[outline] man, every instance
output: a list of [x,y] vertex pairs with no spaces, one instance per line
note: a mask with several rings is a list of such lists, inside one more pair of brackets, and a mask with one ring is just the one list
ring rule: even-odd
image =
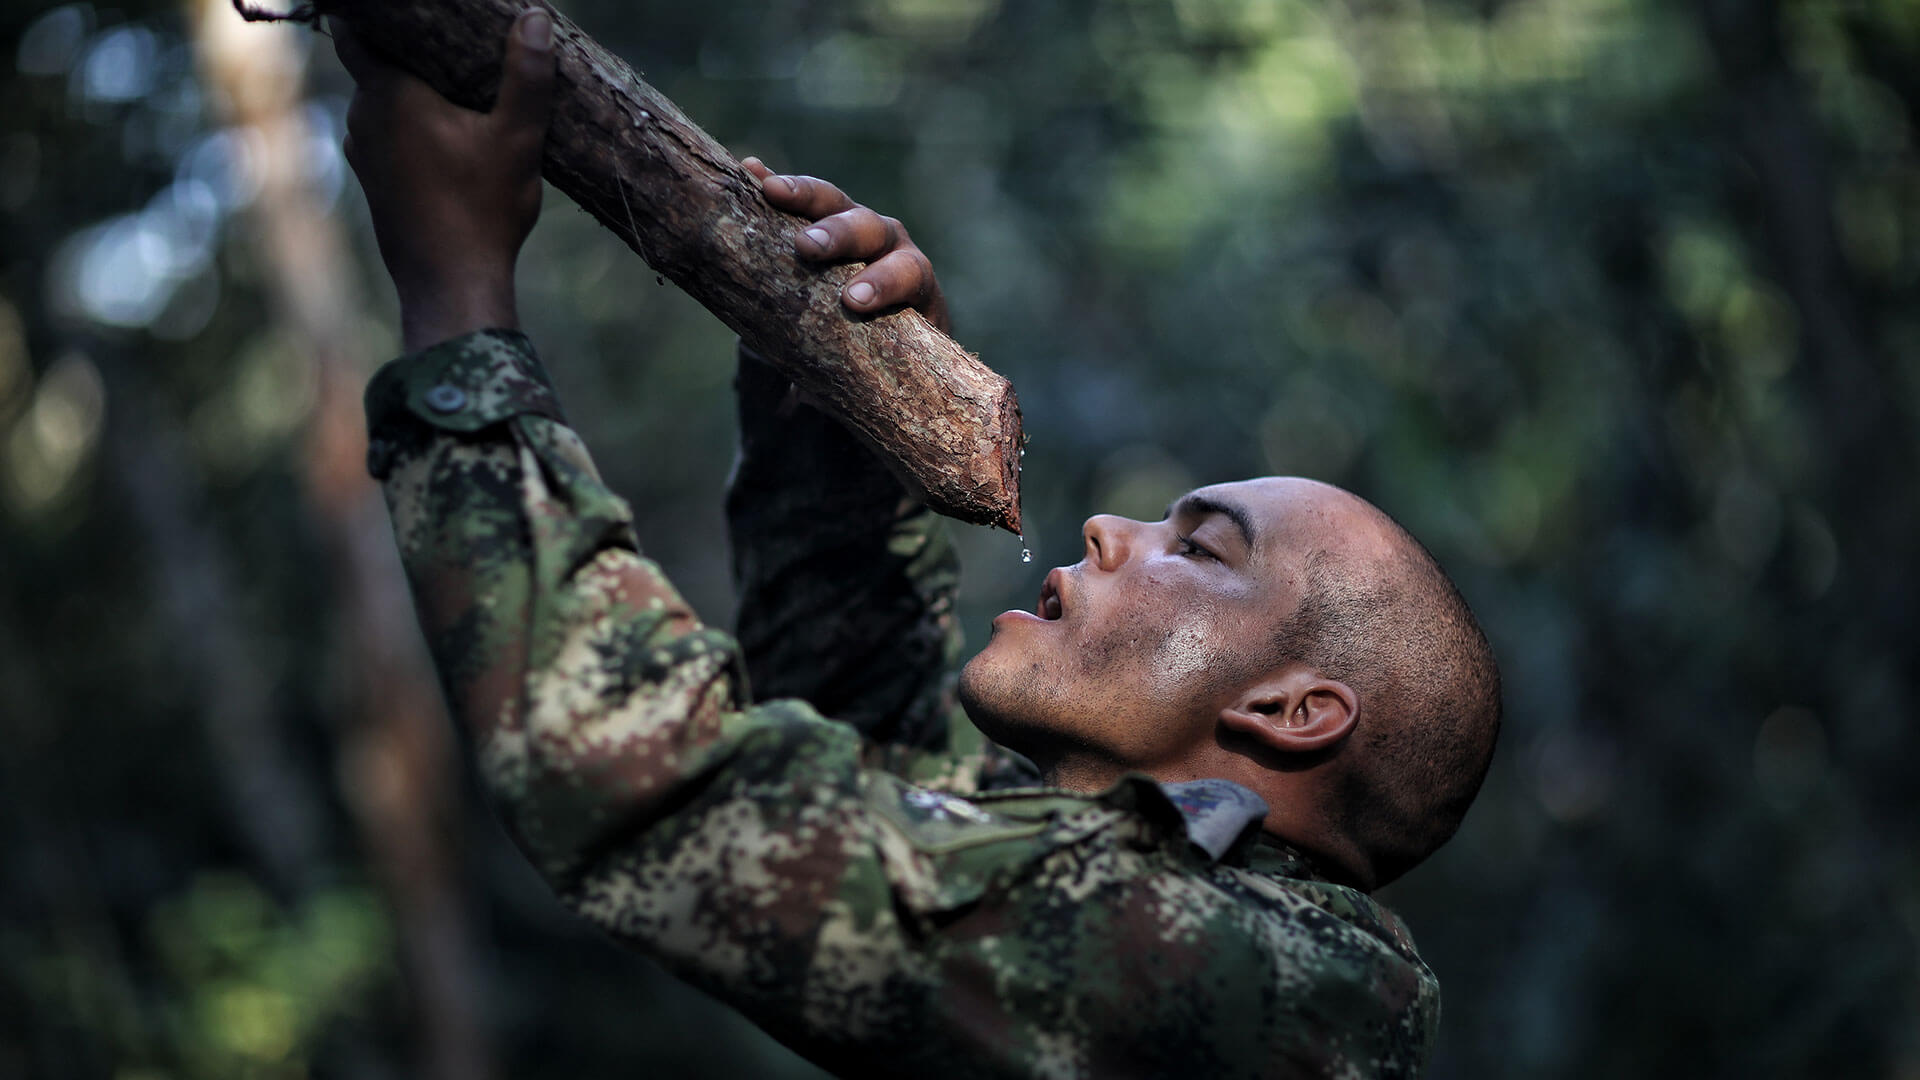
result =
[[[456,109],[338,33],[340,53],[357,82],[347,153],[368,194],[382,254],[399,292],[406,350],[369,386],[370,468],[383,481],[412,587],[454,713],[469,731],[479,770],[516,840],[573,910],[738,1008],[801,1053],[848,1076],[1410,1076],[1421,1070],[1438,1019],[1437,985],[1398,920],[1366,894],[1422,859],[1454,830],[1484,773],[1498,721],[1497,672],[1473,618],[1431,558],[1388,517],[1352,495],[1308,480],[1270,478],[1203,488],[1179,499],[1161,522],[1089,518],[1082,561],[1048,573],[1034,612],[1005,612],[957,687],[967,712],[990,737],[1030,759],[1047,786],[981,791],[1013,759],[949,742],[943,672],[951,650],[952,557],[931,520],[859,446],[749,355],[740,368],[742,448],[728,504],[741,596],[739,640],[701,624],[635,544],[627,506],[603,487],[516,322],[512,266],[538,212],[540,154],[553,69],[550,21],[536,9],[513,26],[498,105],[487,116]],[[769,201],[815,221],[794,240],[803,260],[868,262],[842,293],[856,315],[911,304],[941,322],[946,309],[930,266],[902,229],[817,179],[778,176],[749,158]]]

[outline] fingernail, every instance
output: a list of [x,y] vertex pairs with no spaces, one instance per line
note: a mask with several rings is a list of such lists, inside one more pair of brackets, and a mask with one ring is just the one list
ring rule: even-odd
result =
[[863,281],[855,283],[848,288],[847,297],[857,305],[864,306],[872,302],[876,292],[875,288],[869,283]]
[[831,236],[827,231],[821,228],[816,227],[805,230],[805,235],[817,248],[826,249],[831,241]]
[[545,11],[535,7],[522,18],[519,30],[520,38],[526,46],[538,50],[544,50],[551,47],[553,38],[551,19]]

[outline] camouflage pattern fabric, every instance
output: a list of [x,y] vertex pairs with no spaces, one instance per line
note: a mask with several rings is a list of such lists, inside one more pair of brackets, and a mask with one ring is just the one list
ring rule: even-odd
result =
[[851,725],[865,737],[866,763],[923,784],[957,792],[1039,784],[1033,765],[985,740],[959,709],[954,693],[962,642],[953,611],[958,581],[958,560],[937,516],[912,497],[871,451],[828,415],[799,403],[787,380],[743,347],[736,384],[741,444],[725,500],[738,602],[736,629],[756,697],[805,699],[824,715]]
[[[778,415],[785,389],[766,371],[742,365],[743,451],[729,508],[739,547],[742,640],[702,625],[653,563],[639,556],[627,506],[604,487],[524,336],[487,330],[387,364],[369,386],[370,469],[383,483],[414,597],[453,712],[469,731],[479,773],[512,835],[570,909],[746,1014],[803,1055],[840,1074],[951,1077],[1400,1077],[1420,1072],[1438,1019],[1438,987],[1397,918],[1362,893],[1325,881],[1305,857],[1257,831],[1258,808],[1216,784],[1163,786],[1137,775],[1093,797],[1034,787],[979,792],[981,772],[1009,771],[990,749],[954,744],[944,672],[954,653],[951,557],[932,522],[821,417]],[[831,721],[803,697],[750,698],[749,668],[775,693],[806,695],[854,722]]]

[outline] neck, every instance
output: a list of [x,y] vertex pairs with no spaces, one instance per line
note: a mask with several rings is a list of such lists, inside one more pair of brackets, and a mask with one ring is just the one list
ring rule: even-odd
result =
[[1063,753],[1046,759],[1029,754],[1040,771],[1045,785],[1079,793],[1096,793],[1112,787],[1130,770],[1123,765],[1104,758],[1083,754]]
[[1314,800],[1302,791],[1260,782],[1271,777],[1250,776],[1231,762],[1208,762],[1197,768],[1132,768],[1107,756],[1073,748],[1050,747],[1045,750],[1021,748],[1040,771],[1044,785],[1087,795],[1108,790],[1129,772],[1143,772],[1165,783],[1205,778],[1226,779],[1241,783],[1265,798],[1271,809],[1262,827],[1269,836],[1307,855],[1328,879],[1369,893],[1376,886],[1376,875],[1364,850],[1340,830],[1332,827],[1314,809]]
[[1376,887],[1377,877],[1371,860],[1362,847],[1342,830],[1331,826],[1310,798],[1303,801],[1298,791],[1274,790],[1270,788],[1259,792],[1271,808],[1262,826],[1267,834],[1309,855],[1331,880],[1369,893]]

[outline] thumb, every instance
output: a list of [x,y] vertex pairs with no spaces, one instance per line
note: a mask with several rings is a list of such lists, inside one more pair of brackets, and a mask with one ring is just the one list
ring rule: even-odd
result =
[[543,8],[536,6],[522,13],[512,26],[508,35],[499,94],[492,116],[509,129],[524,129],[537,139],[543,139],[548,122],[555,71],[554,35],[551,15]]

